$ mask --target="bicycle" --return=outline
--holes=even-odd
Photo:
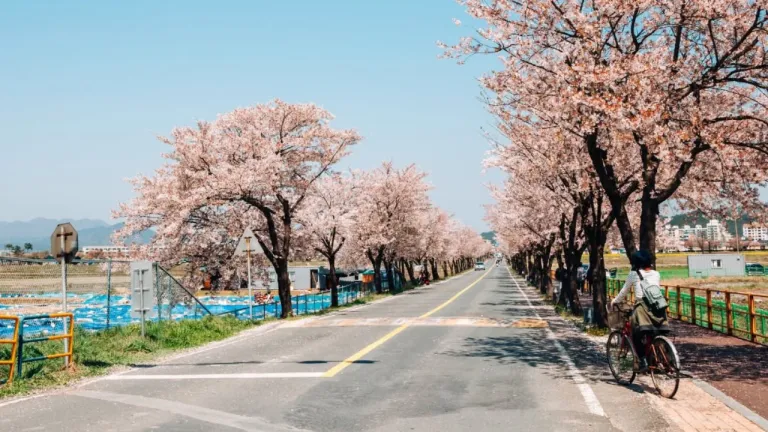
[[[651,376],[654,386],[660,395],[667,398],[673,398],[678,390],[680,375],[680,360],[675,346],[668,338],[663,335],[669,332],[655,331],[657,332],[646,332],[642,339],[648,365],[647,373]],[[631,385],[639,372],[637,351],[632,340],[632,329],[629,317],[632,313],[632,309],[616,308],[624,319],[619,329],[614,329],[609,335],[606,347],[606,352],[611,373],[620,385]]]

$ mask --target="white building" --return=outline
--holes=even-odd
[[[115,246],[111,245],[109,246],[86,246],[81,249],[81,252],[86,255],[90,253],[102,252],[104,255],[111,256],[116,256],[127,255],[131,249],[129,247],[119,246]]]
[[[679,230],[679,238],[681,241],[685,241],[691,238],[699,238],[706,237],[707,229],[697,224],[694,228],[689,225],[685,225],[681,228],[675,226],[674,228]]]
[[[682,227],[668,225],[666,228],[670,237],[680,242],[684,242],[692,238],[704,238],[713,241],[727,241],[733,236],[727,231],[727,227],[721,224],[718,220],[713,219],[708,222],[706,226],[698,225],[692,227],[689,225],[685,225]]]
[[[730,233],[728,233],[727,228],[718,221],[719,220],[711,219],[706,226],[706,239],[713,241],[728,241],[732,237]]]
[[[754,224],[747,224],[743,226],[743,233],[745,238],[756,241],[768,241],[768,226],[762,226]]]

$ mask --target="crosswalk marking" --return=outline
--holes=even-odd
[[[540,328],[548,327],[547,321],[541,319],[525,318],[519,319],[505,320],[483,317],[451,317],[427,318],[417,317],[410,318],[404,317],[378,317],[380,318],[340,319],[325,319],[302,321],[294,321],[281,326],[285,328],[349,327],[391,326],[395,327],[404,325],[413,326],[463,327]]]

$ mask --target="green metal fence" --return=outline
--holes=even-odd
[[[757,343],[768,344],[768,310],[759,308],[758,301],[768,301],[768,296],[751,293],[720,291],[711,289],[671,286],[661,285],[669,304],[668,314],[671,317],[719,332]],[[615,297],[625,282],[618,280],[607,280],[607,288],[609,297]]]

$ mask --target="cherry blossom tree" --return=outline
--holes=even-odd
[[[765,76],[768,60],[765,56],[768,18],[765,1],[709,0],[643,0],[628,2],[621,0],[582,1],[570,0],[541,0],[501,1],[461,0],[470,15],[488,24],[477,31],[477,38],[464,38],[447,52],[462,59],[478,53],[498,54],[503,68],[485,76],[481,82],[494,95],[488,102],[493,112],[505,122],[557,127],[559,133],[571,135],[585,148],[615,219],[628,255],[639,247],[653,252],[656,248],[656,223],[661,205],[672,198],[698,202],[728,185],[738,184],[745,200],[766,177],[765,162],[768,155]],[[639,224],[631,220],[627,207],[631,194],[639,195]]]
[[[359,188],[364,194],[353,217],[350,239],[350,246],[364,255],[369,261],[374,271],[374,280],[377,293],[382,291],[381,268],[384,263],[390,287],[394,279],[393,267],[397,252],[398,241],[402,242],[403,237],[408,234],[421,213],[426,212],[431,206],[427,194],[429,187],[425,180],[426,175],[413,164],[399,170],[390,162],[386,162],[372,171],[354,173]]]
[[[172,149],[165,157],[167,161],[152,177],[139,177],[132,182],[138,196],[128,204],[122,204],[113,216],[126,219],[125,227],[117,235],[124,238],[143,229],[155,228],[156,235],[151,246],[146,249],[162,260],[187,260],[195,264],[213,265],[226,277],[241,265],[230,258],[237,238],[248,226],[253,230],[266,258],[276,271],[283,317],[292,315],[288,266],[292,252],[302,245],[293,243],[294,231],[298,227],[296,217],[316,181],[328,173],[332,166],[349,152],[349,148],[361,139],[354,130],[338,130],[329,126],[333,116],[325,110],[312,104],[290,104],[277,99],[270,103],[241,108],[220,116],[213,122],[200,121],[195,127],[182,127],[174,129],[170,137],[160,139]]]
[[[331,306],[338,306],[338,280],[336,274],[336,267],[337,257],[349,236],[352,221],[359,201],[360,191],[351,177],[346,177],[338,174],[334,174],[322,178],[316,182],[311,193],[306,200],[306,204],[301,210],[298,217],[303,230],[308,233],[313,249],[327,259],[329,270],[327,284],[331,290]]]

